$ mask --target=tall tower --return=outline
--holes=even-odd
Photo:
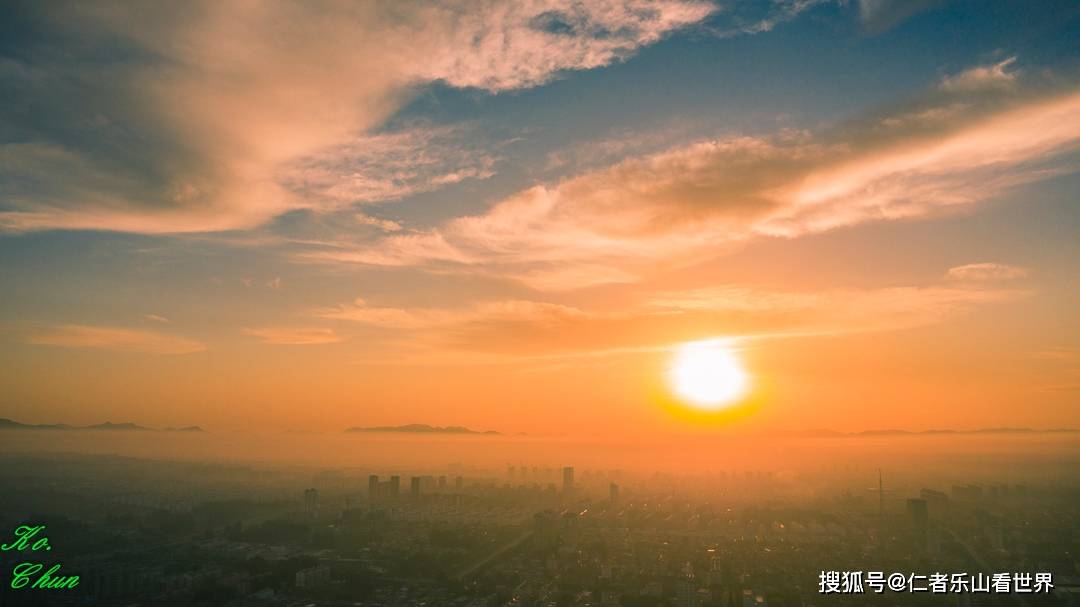
[[[421,487],[421,477],[417,476],[411,477],[410,490],[410,495],[413,499],[420,497]]]
[[[312,518],[316,518],[318,515],[318,492],[315,488],[310,488],[305,490],[303,495],[304,501],[305,514]]]
[[[395,498],[399,497],[400,491],[400,477],[396,475],[390,476],[390,489],[389,493],[391,498]]]
[[[379,479],[378,475],[370,475],[368,482],[368,492],[369,500],[375,500],[378,496],[378,491]]]
[[[884,508],[884,492],[882,471],[879,467],[879,482],[878,486],[879,504],[878,533],[878,544],[880,548],[884,546],[885,523]]]
[[[879,519],[883,521],[884,519],[884,502],[883,497],[884,493],[883,488],[883,477],[881,468],[879,468],[879,484],[878,488],[879,500]]]

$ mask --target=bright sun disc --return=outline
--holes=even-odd
[[[690,404],[700,409],[709,410],[717,410],[737,400],[745,394],[748,383],[748,377],[737,357],[724,341],[702,341],[684,344],[676,352],[669,371],[669,378],[675,393]]]

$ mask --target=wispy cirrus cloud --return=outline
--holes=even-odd
[[[637,302],[614,309],[589,310],[549,302],[514,300],[480,302],[457,308],[380,307],[362,300],[311,311],[314,316],[389,330],[390,339],[410,345],[401,356],[452,360],[454,352],[482,353],[486,362],[493,356],[521,358],[600,355],[614,351],[633,352],[664,350],[677,343],[712,335],[744,340],[785,338],[899,330],[937,323],[983,306],[1016,300],[1030,295],[1029,291],[975,284],[955,285],[944,284],[921,287],[903,286],[868,289],[844,288],[810,291],[796,291],[745,285],[735,285],[653,293]],[[385,352],[388,359],[394,359],[392,351]]]
[[[322,318],[348,321],[365,325],[385,328],[415,330],[454,326],[479,320],[492,321],[542,323],[545,319],[564,318],[580,318],[588,315],[581,310],[570,306],[550,303],[521,300],[506,300],[487,302],[479,302],[467,307],[455,309],[446,308],[390,307],[372,306],[361,297],[350,303],[312,310],[312,315]]]
[[[871,34],[881,33],[920,13],[933,8],[937,5],[942,4],[941,0],[857,0],[858,15],[863,28]]]
[[[756,34],[770,31],[781,24],[792,20],[802,13],[818,5],[826,3],[828,0],[777,0],[770,2],[735,2],[723,5],[721,15],[725,18],[723,23],[708,28],[715,35],[723,38],[746,34]]]
[[[369,247],[304,253],[306,259],[377,265],[439,265],[515,278],[536,289],[569,289],[607,282],[633,282],[649,272],[711,256],[755,237],[794,237],[868,222],[929,217],[974,205],[993,198],[1016,186],[1076,170],[1066,155],[1080,146],[1080,92],[1072,91],[1020,97],[998,92],[937,93],[921,106],[824,135],[787,131],[772,137],[738,137],[700,142],[623,162],[550,185],[535,186],[504,199],[482,214],[455,219],[435,229],[389,236]]]
[[[280,345],[315,345],[333,343],[344,341],[344,337],[338,335],[333,329],[322,327],[292,327],[275,326],[270,327],[249,328],[244,330],[245,334],[258,339],[267,344]]]
[[[198,341],[174,335],[153,331],[131,329],[119,327],[69,324],[56,326],[30,335],[25,340],[29,344],[72,348],[86,348],[168,355],[186,354],[205,350],[206,346]]]
[[[483,179],[492,176],[497,157],[461,134],[462,127],[440,127],[414,126],[402,130],[361,136],[348,142],[325,149],[316,154],[299,159],[281,171],[279,181],[283,186],[305,200],[312,201],[327,209],[390,201],[471,179]]]
[[[946,277],[952,280],[966,282],[989,282],[1014,280],[1027,277],[1030,273],[1028,269],[1020,266],[988,262],[967,264],[950,268],[946,273]]]
[[[1008,69],[1016,62],[1016,57],[1012,56],[993,64],[976,66],[947,77],[942,81],[941,88],[947,91],[967,91],[988,88],[1007,88],[1015,86],[1019,75],[1017,71]]]
[[[6,18],[27,23],[26,51],[0,62],[0,82],[21,101],[0,107],[0,123],[19,135],[0,147],[0,230],[84,229],[150,233],[200,232],[249,228],[291,210],[337,208],[347,203],[385,200],[489,173],[489,161],[447,162],[447,137],[413,132],[373,135],[373,130],[401,107],[419,86],[436,82],[494,92],[537,86],[568,70],[592,69],[621,60],[678,29],[701,22],[715,10],[714,4],[690,0],[633,0],[509,2],[493,1],[459,3],[256,2],[237,4],[205,1],[176,6],[136,6],[123,1],[57,6],[27,4],[11,8]],[[415,174],[395,161],[410,145],[414,156],[434,158]],[[391,152],[383,162],[366,151],[371,146]],[[84,53],[105,41],[109,53]]]

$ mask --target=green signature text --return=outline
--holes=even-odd
[[[46,565],[42,563],[27,561],[14,565],[10,587],[14,589],[28,588],[37,589],[73,589],[79,585],[79,575],[67,576],[58,574],[63,566],[57,562],[46,570]],[[9,552],[29,552],[51,551],[52,547],[48,538],[42,533],[45,529],[45,525],[20,525],[14,531],[15,539],[8,543],[0,544],[0,551]]]

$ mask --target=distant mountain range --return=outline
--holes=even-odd
[[[120,423],[105,422],[101,424],[86,426],[74,426],[66,424],[27,424],[4,418],[0,418],[0,430],[43,430],[76,431],[96,430],[111,431],[157,431],[198,433],[205,432],[198,426],[191,426],[179,428],[169,427],[159,430],[138,425],[130,422]]]
[[[479,431],[460,426],[433,426],[425,424],[408,424],[397,426],[355,427],[351,427],[345,430],[345,432],[352,433],[405,433],[438,434],[491,435],[501,435],[501,433],[494,431]]]
[[[778,433],[773,436],[820,438],[895,437],[912,436],[1012,434],[1010,435],[1080,433],[1080,429],[1068,428],[1035,429],[1023,427],[999,427],[969,430],[939,429],[916,431],[897,429],[868,430],[857,432],[842,432],[824,429]],[[62,423],[52,424],[27,424],[0,417],[0,430],[104,431],[119,431],[205,433],[200,426],[170,427],[158,429],[141,426],[131,422],[115,423],[108,421],[100,424],[84,426],[75,426]],[[434,426],[426,424],[407,424],[394,426],[352,427],[345,429],[346,433],[448,434],[455,435],[503,436],[503,433],[491,430],[485,431],[475,430],[462,426]],[[527,436],[524,432],[514,436]]]

